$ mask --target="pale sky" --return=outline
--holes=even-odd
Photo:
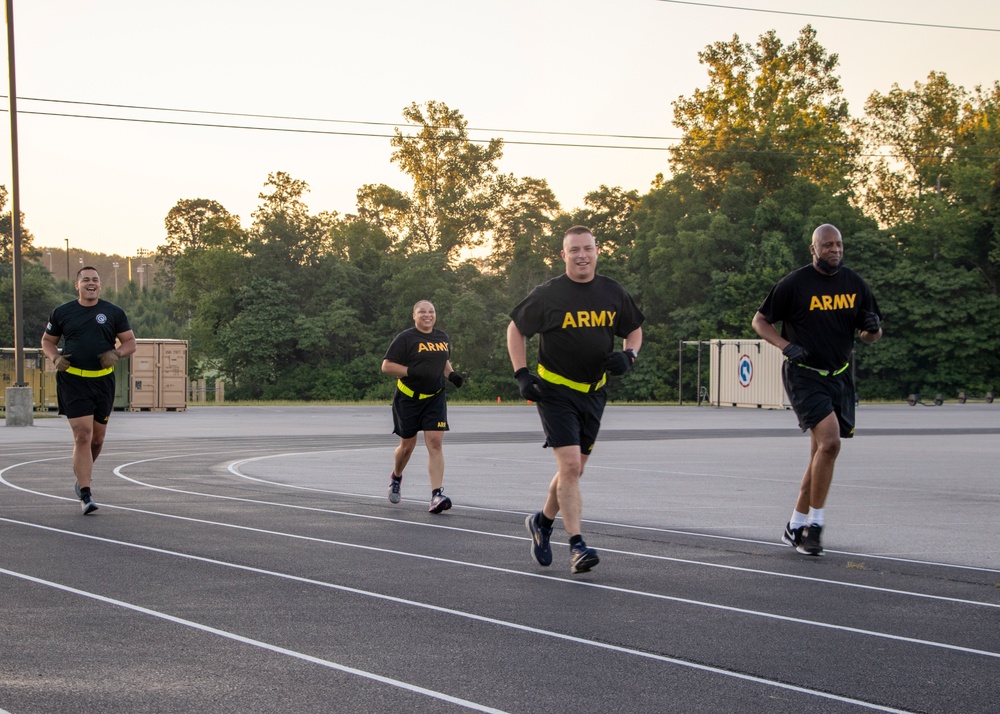
[[[565,211],[582,206],[584,195],[603,184],[646,192],[658,172],[668,173],[667,137],[677,137],[671,102],[708,84],[697,52],[734,34],[750,44],[770,28],[788,45],[807,22],[816,27],[820,44],[840,58],[839,75],[853,115],[860,116],[869,93],[925,81],[930,71],[940,71],[961,86],[990,85],[1000,76],[1000,4],[994,0],[888,1],[727,0],[711,7],[657,0],[230,0],[14,0],[21,210],[38,247],[60,247],[126,255],[163,243],[165,214],[182,198],[216,199],[248,227],[269,172],[284,171],[309,184],[309,210],[354,213],[357,188],[378,182],[409,191],[410,184],[391,162],[390,127],[355,123],[321,123],[114,108],[32,101],[27,98],[191,110],[289,116],[348,122],[399,123],[402,109],[413,102],[440,101],[464,114],[474,138],[502,137],[508,141],[642,146],[645,150],[507,145],[499,166],[502,172],[547,179]],[[213,128],[40,115],[31,112],[351,132],[380,136],[352,136]],[[660,140],[520,134],[512,130],[664,137]],[[0,152],[0,183],[12,188],[9,140]],[[870,19],[880,23],[738,10],[734,7]],[[985,28],[994,32],[888,24],[884,21]],[[9,112],[3,111],[4,137],[9,137]]]

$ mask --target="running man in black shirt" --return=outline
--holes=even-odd
[[[632,367],[642,343],[641,324],[645,318],[625,289],[614,280],[596,273],[598,250],[591,230],[577,225],[565,234],[561,256],[566,265],[565,274],[537,286],[512,312],[507,332],[508,351],[522,397],[536,403],[548,446],[553,448],[557,465],[542,511],[528,516],[525,524],[532,538],[531,555],[539,565],[548,566],[553,561],[550,541],[554,520],[561,511],[571,547],[571,573],[587,572],[600,561],[596,550],[587,546],[582,537],[582,500],[579,482],[596,440],[607,397],[604,387],[608,374],[623,375]],[[539,333],[538,375],[531,374],[527,367],[526,340]],[[621,351],[614,351],[615,337],[624,338]]]
[[[74,437],[73,468],[76,479],[75,489],[85,516],[98,510],[91,493],[93,466],[102,449],[115,395],[114,367],[120,358],[132,354],[136,348],[135,338],[124,311],[117,306],[100,298],[102,286],[98,271],[89,265],[78,270],[76,282],[78,298],[53,309],[40,344],[46,357],[53,362],[57,370],[57,394],[59,413],[67,417]],[[57,349],[61,337],[64,342],[62,353]]]
[[[423,431],[425,445],[428,451],[428,471],[432,491],[429,512],[437,514],[452,508],[452,502],[443,492],[444,461],[442,447],[443,435],[448,429],[445,378],[457,387],[463,386],[464,378],[453,369],[450,360],[450,340],[447,334],[435,328],[436,314],[433,304],[426,300],[415,303],[413,310],[414,326],[398,334],[391,343],[383,359],[382,372],[398,379],[392,407],[394,433],[400,437],[400,442],[394,453],[394,466],[388,490],[389,502],[399,503],[403,472],[413,452],[418,431]]]
[[[882,335],[878,305],[867,283],[853,271],[843,266],[843,242],[839,229],[825,223],[814,230],[811,243],[812,263],[790,273],[773,287],[753,318],[752,327],[766,341],[782,350],[786,359],[782,366],[783,382],[801,428],[811,432],[809,464],[804,472],[796,505],[782,537],[783,542],[810,556],[823,556],[821,536],[825,523],[824,509],[842,439],[853,437],[855,417],[855,389],[849,366],[856,330],[864,343],[874,344]],[[780,335],[773,325],[779,321],[783,324]]]

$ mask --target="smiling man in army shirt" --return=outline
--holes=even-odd
[[[452,501],[443,492],[444,462],[442,445],[444,432],[448,430],[445,378],[457,387],[463,386],[464,378],[454,370],[450,361],[451,352],[449,335],[436,328],[436,313],[433,303],[422,299],[413,306],[414,326],[398,334],[391,343],[383,359],[382,372],[397,378],[397,386],[392,405],[394,433],[400,437],[400,442],[394,453],[394,465],[388,490],[388,499],[394,504],[399,502],[403,473],[415,447],[418,432],[423,431],[425,445],[428,451],[428,470],[431,489],[430,512],[436,514],[452,508]]]
[[[94,463],[102,449],[115,395],[114,367],[120,358],[132,354],[136,348],[135,338],[124,311],[119,307],[101,298],[102,284],[98,271],[89,265],[78,270],[76,281],[77,299],[56,307],[51,314],[41,341],[42,351],[57,369],[57,393],[59,413],[67,417],[74,437],[73,468],[76,479],[75,489],[85,516],[98,509],[92,497],[91,486]],[[65,344],[61,353],[57,350],[61,338]]]
[[[752,320],[753,329],[766,341],[782,350],[785,360],[781,368],[784,385],[802,430],[810,430],[810,460],[802,478],[795,508],[782,536],[782,541],[804,555],[823,556],[821,536],[825,524],[824,509],[842,439],[853,437],[855,416],[855,388],[849,365],[856,332],[864,343],[873,344],[882,337],[879,307],[868,284],[856,273],[843,265],[844,244],[840,231],[830,223],[815,228],[810,248],[813,262],[788,274],[772,288]],[[773,325],[778,322],[783,323],[780,334]]]
[[[525,524],[532,539],[531,556],[539,565],[548,566],[553,561],[550,540],[555,517],[561,512],[571,548],[571,573],[587,572],[600,561],[596,550],[587,546],[582,537],[582,501],[580,482],[586,462],[594,447],[605,405],[607,374],[623,375],[632,367],[642,343],[641,324],[645,318],[627,291],[618,282],[596,273],[598,248],[590,228],[575,225],[565,233],[561,255],[566,267],[565,274],[539,285],[513,309],[507,331],[508,351],[522,397],[536,402],[548,446],[553,448],[557,465],[543,509],[527,518]],[[526,339],[539,334],[538,375],[533,374],[527,369]],[[614,351],[615,337],[623,338],[622,350]]]

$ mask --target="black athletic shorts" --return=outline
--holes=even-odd
[[[850,438],[854,436],[855,422],[855,392],[853,380],[849,369],[836,376],[824,376],[812,370],[784,362],[782,369],[783,383],[799,422],[800,428],[804,431],[812,429],[831,413],[835,413],[839,423],[841,438]]]
[[[542,401],[536,403],[546,438],[545,447],[558,447],[578,445],[583,454],[588,455],[592,452],[595,445],[608,395],[603,388],[587,394],[562,386],[552,385],[543,380],[541,384]]]
[[[397,389],[392,404],[392,412],[394,428],[393,433],[405,439],[414,438],[419,431],[450,431],[447,421],[447,400],[444,388],[433,396],[423,399],[416,399],[405,395]]]
[[[114,373],[99,377],[84,377],[63,372],[56,372],[58,413],[73,418],[93,416],[95,421],[106,425],[113,410],[115,394],[115,378]]]

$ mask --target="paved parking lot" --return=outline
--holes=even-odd
[[[94,481],[99,512],[83,518],[72,494],[69,428],[64,419],[36,419],[33,428],[0,428],[0,710],[11,712],[339,711],[684,712],[994,711],[1000,654],[999,406],[947,403],[941,407],[861,406],[856,437],[843,448],[827,509],[826,558],[805,558],[777,542],[791,509],[809,446],[790,412],[699,407],[611,407],[584,479],[585,533],[603,560],[590,574],[570,575],[564,534],[557,529],[554,566],[541,569],[530,560],[523,517],[539,508],[554,467],[531,406],[450,407],[452,430],[445,438],[446,488],[456,507],[441,516],[426,513],[429,489],[420,445],[407,471],[401,504],[389,505],[384,493],[394,445],[387,407],[192,408],[186,412],[115,413]]]

